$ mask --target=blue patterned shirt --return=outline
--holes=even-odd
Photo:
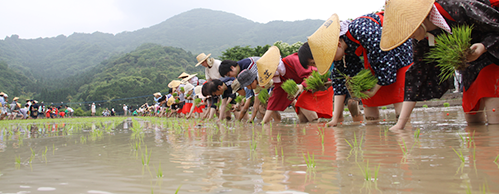
[[[360,45],[351,40],[345,35],[341,37],[344,40],[348,47],[345,51],[346,68],[340,68],[344,66],[343,61],[335,61],[335,66],[341,66],[337,69],[350,76],[354,76],[365,67],[361,58],[355,54],[356,49],[361,45],[366,51],[369,62],[378,80],[378,85],[385,86],[396,82],[397,70],[412,63],[412,44],[410,39],[395,49],[388,51],[382,51],[380,48],[380,44],[382,28],[378,23],[381,23],[379,16],[375,14],[368,14],[364,16],[373,18],[376,22],[368,18],[358,18],[352,21],[349,25],[349,31],[353,38],[359,41]],[[347,93],[346,87],[344,84],[346,80],[333,79],[333,86],[335,91],[335,95],[342,95]],[[333,72],[333,78],[334,78],[339,76],[338,72]],[[352,58],[355,57],[360,58],[356,60]]]

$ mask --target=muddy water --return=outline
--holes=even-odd
[[[388,131],[395,121],[392,110],[381,111],[383,121],[378,125],[366,125],[349,121],[348,116],[341,126],[333,128],[324,128],[324,124],[284,124],[264,126],[233,122],[219,124],[196,121],[136,117],[130,118],[117,118],[110,122],[103,119],[94,121],[89,119],[48,120],[0,124],[0,193],[174,193],[179,188],[179,193],[469,193],[499,193],[499,164],[494,162],[499,153],[499,126],[466,126],[460,107],[416,109],[412,116],[413,121],[407,130],[399,131]],[[419,137],[415,136],[416,129],[420,129]]]

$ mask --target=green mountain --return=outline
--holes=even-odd
[[[105,60],[122,55],[135,49],[145,43],[150,43],[181,48],[196,55],[201,52],[210,53],[215,57],[220,56],[225,49],[239,45],[244,46],[248,45],[253,46],[272,44],[277,41],[283,41],[291,44],[298,41],[305,42],[307,36],[311,35],[324,21],[318,20],[308,20],[291,22],[275,21],[264,24],[254,22],[230,13],[205,9],[195,9],[172,17],[161,23],[150,27],[131,32],[123,32],[115,35],[97,32],[91,34],[75,33],[67,37],[63,35],[51,38],[25,39],[19,39],[18,35],[13,35],[0,41],[0,60],[20,70],[24,75],[37,79],[46,79],[63,78],[82,73],[90,70]],[[189,65],[195,65],[194,61]]]
[[[0,61],[0,92],[8,93],[10,101],[14,97],[19,97],[21,94],[26,95],[26,92],[30,91],[35,92],[36,88],[33,80],[27,77],[18,71],[9,67],[7,63]]]
[[[34,98],[47,102],[86,102],[87,104],[94,102],[107,107],[118,107],[123,103],[135,105],[139,105],[152,100],[152,94],[156,92],[161,92],[166,94],[168,91],[167,85],[171,80],[176,79],[183,72],[203,74],[204,70],[202,66],[194,67],[193,64],[197,62],[194,55],[180,48],[166,47],[156,44],[148,43],[140,46],[135,50],[120,57],[112,60],[106,60],[88,72],[66,78],[61,82],[64,84],[52,83],[60,87],[50,90],[46,89]],[[134,98],[123,100],[117,100],[132,97],[145,96],[149,94],[149,97]]]

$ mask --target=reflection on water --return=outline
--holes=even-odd
[[[395,123],[393,110],[381,110],[382,119],[379,125],[367,125],[346,121],[336,128],[325,128],[323,123],[315,124],[294,124],[288,123],[263,126],[236,122],[221,123],[141,117],[93,118],[55,120],[31,120],[20,122],[0,122],[0,193],[36,193],[40,192],[65,193],[174,193],[180,186],[179,193],[466,193],[499,192],[499,164],[494,161],[499,153],[499,125],[466,126],[461,108],[449,107],[445,108],[423,108],[414,110],[412,123],[407,130],[389,131],[389,127]]]

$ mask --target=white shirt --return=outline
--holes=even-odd
[[[218,79],[222,77],[219,72],[219,67],[222,61],[215,59],[212,67],[211,68],[205,67],[205,76],[207,80],[210,79]]]

